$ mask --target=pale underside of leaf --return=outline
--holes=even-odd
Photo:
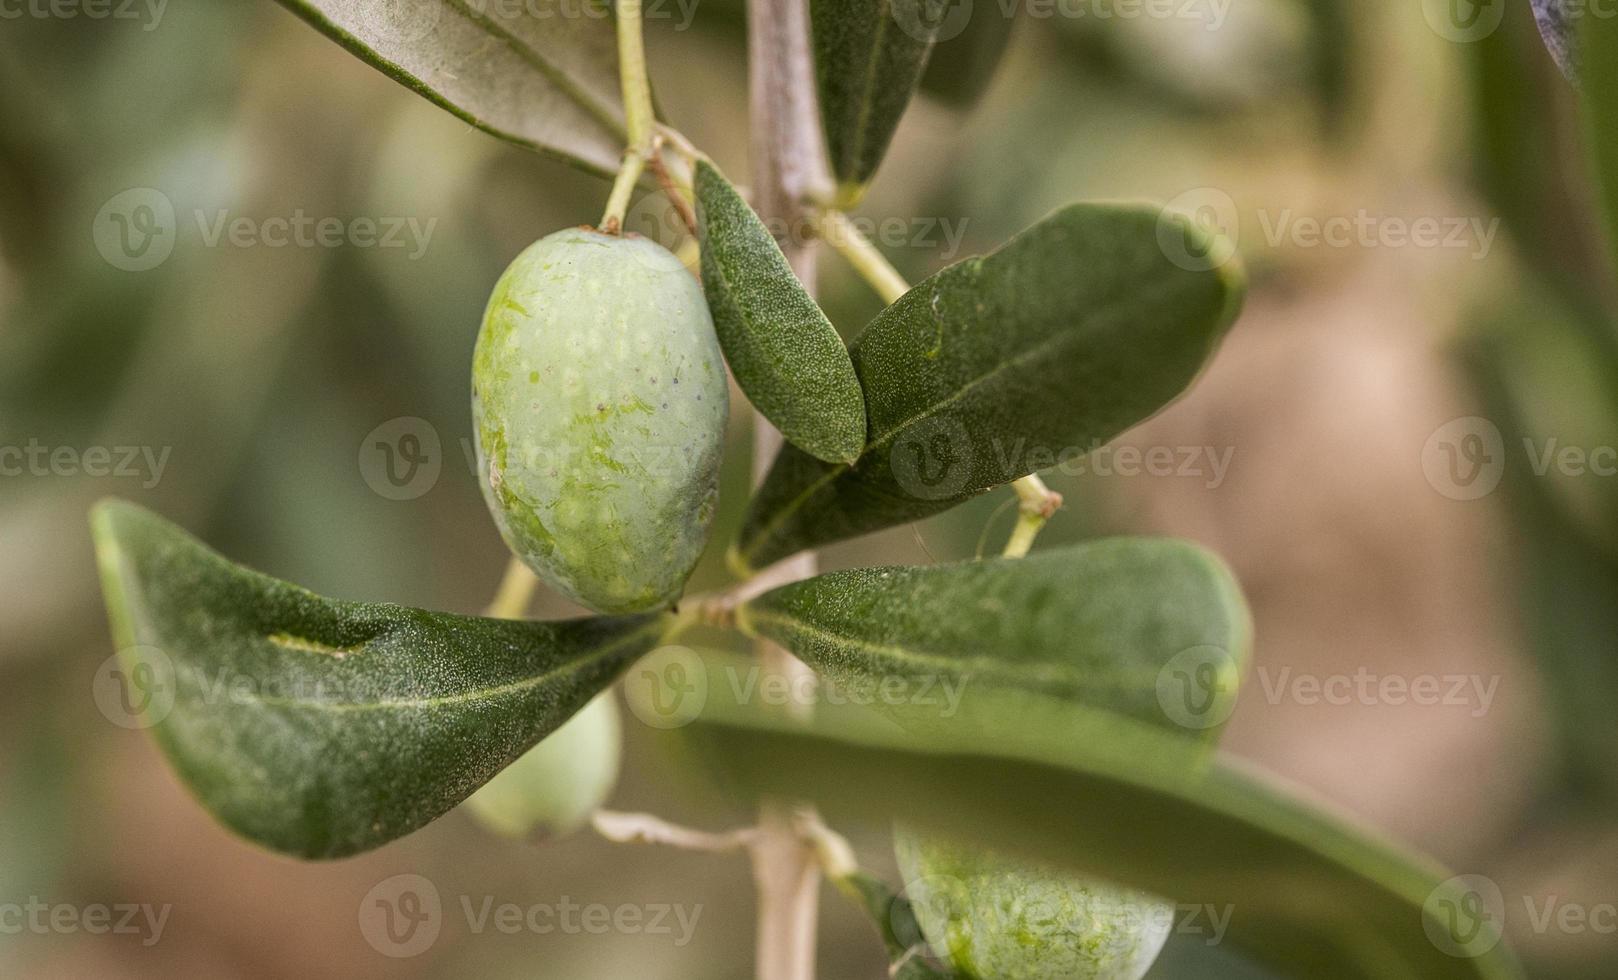
[[[568,13],[560,0],[518,5],[482,4],[472,0],[417,0],[389,4],[374,0],[279,0],[284,6],[354,54],[422,96],[497,137],[565,160],[603,176],[616,171],[625,141],[622,106],[618,88],[613,21],[604,8],[593,13]],[[581,1],[576,10],[593,9]]]

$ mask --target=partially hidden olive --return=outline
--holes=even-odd
[[[464,803],[476,820],[497,835],[524,840],[561,837],[580,829],[608,798],[615,785],[620,767],[622,743],[621,715],[611,692],[602,694],[483,786]]]
[[[1154,963],[1170,933],[1175,911],[1171,903],[1109,884],[1045,870],[953,842],[926,836],[901,826],[895,832],[897,856],[919,927],[932,950],[963,975],[980,980],[1140,980]]]

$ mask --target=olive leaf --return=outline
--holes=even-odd
[[[133,504],[107,500],[93,509],[92,524],[103,585],[121,665],[141,726],[149,726],[183,782],[224,825],[262,846],[304,858],[340,858],[381,845],[423,826],[452,808],[586,704],[662,634],[665,616],[544,623],[480,619],[396,606],[329,599],[230,563],[178,528]]]
[[[1508,980],[1522,975],[1501,936],[1500,912],[1485,901],[1487,886],[1449,873],[1308,802],[1296,791],[1233,760],[1210,756],[1199,742],[1145,728],[1121,743],[1098,731],[1060,746],[1050,739],[986,740],[972,726],[940,727],[921,735],[845,698],[823,701],[807,723],[750,701],[745,687],[710,682],[701,716],[682,732],[685,747],[702,757],[712,774],[734,790],[813,802],[835,823],[901,821],[921,832],[965,840],[1010,857],[1136,889],[1229,916],[1224,939],[1285,975],[1367,980]]]
[[[1249,616],[1234,578],[1217,559],[1193,545],[1172,540],[1119,538],[1041,552],[1022,559],[998,559],[925,567],[895,567],[834,572],[785,586],[753,599],[738,610],[738,625],[783,645],[858,703],[899,707],[899,719],[915,733],[973,726],[987,743],[1035,736],[1060,745],[1088,736],[1119,740],[1139,725],[1212,738],[1231,712],[1250,645]],[[915,710],[929,694],[937,711]]]
[[[615,173],[626,140],[616,58],[616,41],[610,5],[596,0],[531,0],[522,4],[481,3],[474,0],[279,0],[283,6],[383,73],[477,127],[510,142],[555,156],[602,175]]]
[[[945,0],[812,0],[810,10],[820,109],[832,170],[843,187],[840,196],[845,205],[855,203],[876,171],[920,79],[933,44],[952,9],[970,16],[972,5]]]
[[[1055,464],[1067,454],[1087,452],[1155,413],[1185,390],[1206,363],[1240,305],[1244,280],[1223,239],[1214,238],[1179,215],[1142,205],[1078,204],[1059,210],[991,254],[957,263],[919,284],[876,317],[849,351],[866,398],[868,433],[864,452],[854,465],[826,463],[784,446],[752,502],[731,561],[741,569],[758,569],[794,552],[935,515],[984,491]]]
[[[706,161],[697,162],[696,191],[703,283],[722,349],[739,385],[759,411],[792,443],[819,460],[848,463],[857,458],[864,444],[866,426],[864,398],[847,349],[827,317],[800,283],[768,229],[732,185]]]
[[[953,38],[940,35],[932,50],[919,84],[922,90],[951,105],[964,108],[976,102],[989,87],[1011,39],[1017,20],[1016,16],[1001,16],[999,11],[958,3],[951,10],[965,9],[979,15],[970,17]],[[952,24],[947,15],[944,24]]]
[[[1233,576],[1215,558],[1192,545],[1166,539],[1111,539],[1011,559],[835,572],[781,587],[748,601],[737,610],[740,627],[785,646],[828,680],[828,698],[876,706],[912,735],[960,738],[968,732],[981,745],[1027,745],[1036,740],[1057,759],[1071,741],[1124,745],[1141,726],[1213,741],[1231,711],[1250,645],[1249,617]],[[857,889],[882,933],[891,961],[919,976],[942,976],[925,960],[926,941],[908,916],[908,903],[871,881],[839,882],[845,890]]]

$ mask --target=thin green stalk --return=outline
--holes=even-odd
[[[1014,482],[1013,487],[1016,492],[1019,506],[1018,520],[1003,553],[1005,557],[1020,558],[1028,554],[1035,540],[1051,516],[1060,508],[1063,499],[1060,494],[1050,490],[1037,474],[1031,474]]]
[[[819,214],[819,229],[821,237],[844,257],[886,303],[893,304],[910,289],[909,284],[873,244],[858,229],[843,211],[828,208]]]
[[[495,596],[485,611],[485,615],[491,618],[508,619],[519,619],[525,616],[538,583],[538,578],[521,560],[513,556],[509,561]]]
[[[619,234],[630,197],[644,172],[648,160],[654,150],[653,139],[656,127],[643,35],[642,0],[617,0],[617,33],[620,77],[626,116],[627,147],[600,223],[601,230],[610,234]]]

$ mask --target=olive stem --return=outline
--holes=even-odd
[[[504,619],[519,619],[524,618],[539,581],[536,575],[519,559],[513,556],[509,561],[495,595],[485,611],[486,617]]]
[[[825,209],[818,214],[817,227],[821,238],[833,247],[860,275],[887,304],[893,304],[909,290],[909,284],[870,240],[861,233],[845,212],[835,209]]]
[[[1049,489],[1037,474],[1031,474],[1016,481],[1013,485],[1019,504],[1019,517],[1003,553],[1005,557],[1020,558],[1028,554],[1036,538],[1050,518],[1062,506],[1063,498],[1061,494]]]
[[[645,51],[642,17],[642,0],[617,0],[617,34],[619,69],[627,132],[627,146],[600,224],[601,231],[619,235],[631,194],[638,183],[653,152],[656,123]]]
[[[851,845],[845,837],[827,825],[817,811],[812,808],[804,808],[797,813],[797,824],[800,835],[813,847],[822,871],[830,881],[840,885],[848,878],[860,870],[857,859]]]
[[[746,827],[720,833],[713,833],[679,826],[650,814],[617,812],[602,809],[591,815],[591,827],[603,838],[616,843],[665,845],[687,850],[715,853],[728,853],[749,849],[760,835],[756,827]]]
[[[910,290],[910,286],[880,251],[849,219],[845,212],[832,208],[820,210],[817,223],[821,238],[838,251],[885,302],[891,305]],[[1029,553],[1038,535],[1050,518],[1062,506],[1062,495],[1048,488],[1037,474],[1031,474],[1013,482],[1019,506],[1019,517],[1004,551],[1006,557],[1020,558]]]

